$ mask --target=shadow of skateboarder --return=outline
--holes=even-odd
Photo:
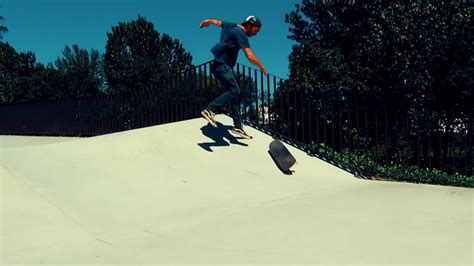
[[[203,134],[213,140],[215,142],[198,143],[198,145],[206,151],[213,152],[212,147],[217,147],[230,146],[230,144],[236,144],[242,146],[248,146],[248,145],[239,141],[239,140],[244,138],[237,138],[230,134],[229,130],[230,130],[234,127],[224,125],[221,123],[217,122],[217,128],[214,128],[208,124],[202,127],[201,130]],[[228,141],[224,140],[227,139]]]

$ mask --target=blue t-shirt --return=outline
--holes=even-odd
[[[237,24],[228,22],[222,22],[222,27],[220,39],[220,42],[215,45],[211,50],[213,54],[216,61],[226,64],[233,68],[236,63],[239,51],[244,48],[250,48],[248,37],[244,31],[244,30],[237,26]]]

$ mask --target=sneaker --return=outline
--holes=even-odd
[[[244,127],[235,127],[229,132],[235,136],[242,137],[246,139],[252,139],[253,137],[246,132],[243,128]]]
[[[208,121],[214,128],[217,128],[217,124],[215,120],[215,114],[213,112],[206,109],[201,112],[202,117]]]

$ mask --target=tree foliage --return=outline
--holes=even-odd
[[[0,66],[0,102],[12,102],[25,101],[33,99],[35,94],[31,77],[36,73],[36,66],[35,68],[36,60],[35,55],[31,52],[23,52],[19,53],[11,46],[7,43],[0,42]]]
[[[36,62],[36,58],[33,52],[17,52],[9,43],[0,43],[0,103],[8,103],[47,100],[62,98],[71,98],[85,96],[96,95],[100,93],[100,89],[103,85],[101,68],[102,60],[98,52],[93,49],[90,53],[74,44],[72,48],[66,46],[63,52],[63,57],[56,60],[55,64],[51,63],[45,65]]]
[[[55,65],[63,79],[63,85],[66,91],[62,93],[69,97],[89,96],[101,94],[100,93],[103,86],[102,59],[98,51],[93,49],[89,52],[84,49],[80,49],[77,44],[71,47],[66,46],[63,51],[63,57],[56,60]]]
[[[108,38],[104,60],[104,70],[105,76],[110,92],[114,93],[133,90],[149,89],[157,87],[165,78],[190,68],[192,59],[191,55],[184,49],[179,41],[166,34],[161,35],[155,30],[154,25],[143,17],[139,15],[138,19],[126,23],[122,22],[112,28],[112,32],[107,33]]]
[[[463,171],[469,174],[467,163],[472,161],[472,108],[466,107],[474,102],[474,75],[473,38],[474,28],[472,8],[460,0],[371,1],[367,0],[335,1],[302,0],[291,13],[286,15],[286,22],[290,24],[288,37],[296,42],[290,55],[290,81],[276,93],[275,121],[283,134],[291,137],[298,142],[308,141],[303,134],[312,137],[319,144],[329,147],[336,152],[344,152],[347,147],[379,164],[395,165],[400,161],[409,166],[427,166],[451,173]]]
[[[286,20],[290,25],[290,38],[297,42],[290,56],[290,76],[295,85],[306,89],[329,93],[336,96],[345,95],[352,101],[367,105],[400,106],[427,104],[465,104],[473,102],[474,73],[473,42],[474,27],[472,10],[459,0],[438,1],[418,0],[408,2],[359,0],[355,1],[315,1],[303,0],[301,4],[296,5],[296,10],[286,16]]]
[[[37,62],[34,52],[18,52],[8,43],[0,42],[0,103],[8,103],[65,98],[72,98],[97,95],[107,92],[112,93],[152,88],[158,88],[165,79],[191,68],[191,55],[185,51],[180,42],[165,34],[161,35],[155,31],[153,24],[140,15],[137,20],[126,23],[120,23],[112,29],[112,33],[108,33],[108,38],[105,56],[100,55],[98,51],[93,49],[89,51],[82,49],[77,45],[65,46],[61,57],[46,65]],[[1,26],[0,34],[6,32],[6,27]]]

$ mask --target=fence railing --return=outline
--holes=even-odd
[[[451,174],[456,173],[472,177],[474,169],[474,106],[459,106],[436,108],[366,108],[341,100],[336,101],[316,90],[310,91],[296,88],[290,81],[272,75],[266,76],[257,69],[237,64],[234,71],[240,84],[242,95],[242,115],[246,122],[274,136],[360,176],[373,176],[382,175],[380,166],[409,169],[409,165],[423,169],[436,169]],[[53,101],[0,105],[0,133],[18,135],[90,136],[94,136],[199,117],[199,112],[225,89],[210,73],[210,61],[167,79],[157,88],[114,95],[105,95]]]
[[[72,99],[64,99],[0,105],[0,134],[7,135],[75,136],[88,137],[184,120],[198,117],[200,109],[204,107],[211,97],[211,80],[204,71],[209,68],[209,62],[164,80],[158,87],[149,90],[133,91],[125,93],[83,97]]]
[[[316,90],[297,89],[290,81],[270,76],[266,77],[256,70],[251,70],[247,76],[252,78],[255,88],[254,100],[244,111],[247,122],[306,151],[354,173],[359,176],[370,177],[382,176],[391,171],[406,171],[407,180],[410,180],[411,171],[419,171],[413,168],[444,171],[448,174],[456,174],[468,176],[474,175],[474,106],[415,107],[405,108],[370,108],[356,105],[344,100],[337,100]],[[245,74],[247,68],[242,65],[236,68],[243,68]]]

